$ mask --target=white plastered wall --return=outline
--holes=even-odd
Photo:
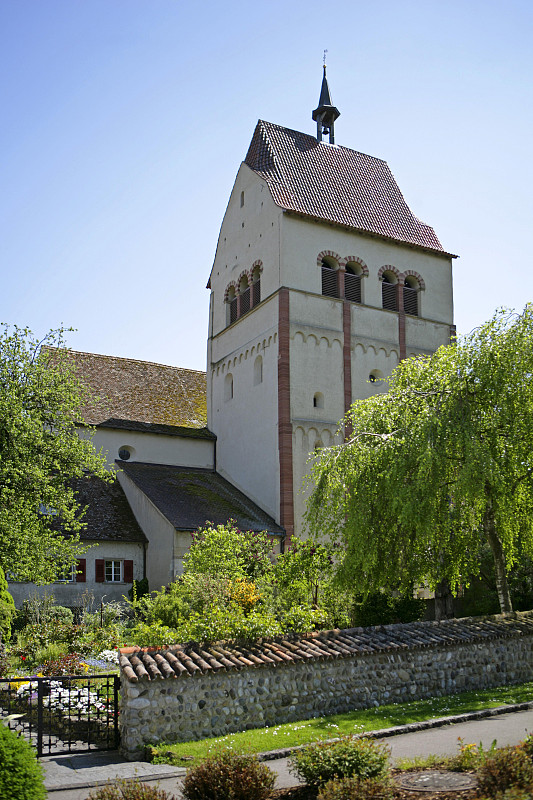
[[[116,542],[106,541],[94,543],[82,557],[86,560],[86,582],[65,583],[59,582],[43,586],[38,586],[32,583],[9,583],[9,590],[15,601],[16,606],[20,607],[24,601],[36,595],[40,597],[52,594],[57,604],[72,607],[87,605],[91,599],[94,604],[99,604],[103,599],[105,603],[122,600],[131,588],[132,584],[123,582],[111,583],[95,582],[96,570],[95,563],[96,559],[104,559],[133,560],[133,575],[136,580],[142,579],[143,573],[144,543]]]
[[[237,175],[222,225],[211,277],[210,326],[208,345],[208,428],[217,435],[217,471],[279,522],[278,396],[277,387],[278,350],[279,227],[282,212],[274,205],[267,186],[243,163]],[[227,305],[224,301],[226,289],[231,282],[237,283],[243,272],[251,270],[256,261],[261,261],[261,303],[231,325],[227,324]],[[255,362],[259,356],[262,360],[262,381],[258,383]],[[233,397],[227,397],[228,374],[233,378]]]
[[[174,566],[174,558],[175,530],[173,526],[151,501],[124,472],[118,472],[118,478],[134,515],[140,527],[148,539],[147,552],[147,576],[150,590],[156,590],[168,584],[175,577]]]
[[[92,440],[96,450],[101,450],[106,456],[108,467],[115,468],[115,459],[119,459],[119,450],[125,446],[131,451],[130,461],[194,467],[214,468],[214,440],[190,437],[148,433],[130,430],[107,428],[96,428]],[[88,436],[87,432],[82,429],[79,436]]]
[[[293,426],[293,466],[295,535],[306,534],[303,520],[306,492],[303,487],[316,446],[328,446],[339,440],[337,425],[344,415],[343,300],[321,296],[321,270],[316,258],[324,251],[336,252],[341,259],[356,257],[365,263],[369,274],[362,279],[362,304],[350,304],[352,399],[364,398],[385,390],[384,383],[369,381],[370,374],[387,377],[400,361],[398,313],[382,310],[381,285],[377,274],[382,266],[392,265],[400,272],[412,270],[420,274],[427,288],[419,294],[421,318],[406,316],[406,339],[408,355],[431,352],[448,342],[453,313],[450,260],[324,225],[312,223],[290,215],[284,215],[281,228],[281,282],[297,290],[290,293],[291,351],[291,418]],[[323,408],[313,408],[315,392],[323,394]]]

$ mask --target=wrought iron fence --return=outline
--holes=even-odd
[[[117,749],[119,743],[118,720],[118,694],[120,681],[116,674],[78,675],[55,677],[31,677],[0,679],[0,720],[28,740],[36,747],[38,756],[97,750]]]

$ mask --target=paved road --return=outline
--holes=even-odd
[[[180,784],[184,770],[178,770],[168,765],[154,765],[143,762],[125,762],[116,754],[95,753],[86,755],[50,757],[43,760],[46,771],[46,784],[50,800],[86,800],[94,790],[87,784],[127,777],[138,777],[144,780],[157,782],[161,788],[181,799]],[[487,749],[495,738],[499,746],[516,744],[524,738],[528,732],[533,732],[533,709],[515,712],[409,733],[402,733],[382,740],[391,748],[391,760],[432,754],[451,755],[457,752],[458,736],[468,743],[482,743]],[[297,779],[288,771],[288,759],[280,758],[268,762],[268,766],[278,774],[277,788],[282,788],[297,785]]]

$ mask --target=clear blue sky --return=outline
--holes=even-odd
[[[0,177],[0,262],[1,266],[0,321],[30,326],[39,335],[61,323],[79,329],[67,339],[72,348],[204,369],[208,300],[207,283],[226,202],[258,117],[313,134],[311,111],[318,103],[323,48],[328,48],[328,74],[333,100],[342,113],[336,127],[336,142],[387,160],[412,211],[435,228],[445,248],[462,256],[455,263],[455,305],[458,330],[465,333],[491,315],[497,306],[522,307],[533,295],[530,285],[533,205],[532,143],[533,5],[529,0],[384,0],[370,3],[359,0],[188,3],[176,0],[0,0]]]

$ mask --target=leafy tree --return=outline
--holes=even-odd
[[[266,532],[240,531],[231,519],[224,525],[215,526],[208,524],[194,533],[192,546],[184,558],[184,568],[185,574],[191,573],[209,575],[213,577],[230,579],[243,578],[255,579],[269,571],[272,565],[270,557],[273,551],[273,545]]]
[[[49,333],[39,342],[28,329],[2,325],[0,329],[0,565],[8,575],[13,575],[19,580],[31,580],[42,583],[50,582],[85,549],[79,541],[79,533],[83,527],[83,510],[77,501],[76,491],[71,482],[81,478],[89,472],[110,480],[103,457],[96,453],[89,438],[79,438],[78,428],[84,425],[82,410],[87,398],[87,391],[74,374],[74,369],[64,345],[64,331],[60,329]]]
[[[453,589],[479,571],[479,553],[483,540],[489,545],[494,563],[497,589],[501,611],[513,610],[506,575],[521,550],[527,554],[533,552],[533,308],[528,305],[520,316],[500,309],[489,322],[454,344],[440,348],[434,355],[403,360],[388,381],[389,392],[355,403],[346,418],[353,432],[347,443],[323,450],[312,472],[313,486],[307,510],[307,521],[312,531],[326,531],[341,547],[340,578],[363,592],[382,587],[404,589],[414,582],[426,583],[432,588],[446,578]]]

